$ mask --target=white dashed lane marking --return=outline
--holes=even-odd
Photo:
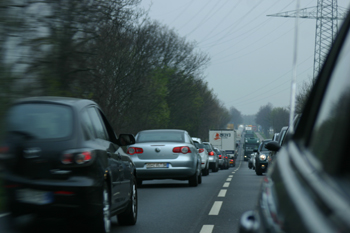
[[[215,201],[209,213],[209,215],[218,215],[221,208],[223,202],[221,201]]]
[[[5,214],[0,214],[0,218],[4,217],[10,214],[11,213],[3,213]]]
[[[230,183],[229,182],[225,182],[223,186],[224,187],[229,187]]]
[[[232,178],[227,178],[226,182],[227,180],[228,182],[232,180]]]
[[[232,176],[234,175],[229,175],[230,178],[234,177]]]
[[[227,190],[225,189],[221,189],[218,195],[218,197],[225,197],[226,195]]]
[[[212,233],[214,226],[215,225],[203,225],[201,230],[200,233]]]

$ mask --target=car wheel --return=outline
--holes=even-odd
[[[138,203],[137,190],[136,179],[134,176],[133,179],[131,190],[131,193],[129,203],[126,209],[123,213],[117,215],[118,223],[121,225],[135,225],[137,220]]]
[[[255,169],[256,175],[262,175],[262,171],[261,173],[260,168],[259,170],[257,166]]]
[[[111,224],[110,203],[110,197],[109,190],[108,186],[106,182],[104,182],[103,189],[101,197],[101,207],[97,216],[91,219],[90,224],[92,225],[91,229],[93,233],[94,232],[109,233],[111,230]]]
[[[196,170],[195,174],[189,178],[189,184],[191,187],[195,187],[198,186],[198,171]]]
[[[136,179],[137,183],[137,186],[139,187],[143,186],[142,185],[143,180],[138,178]]]
[[[199,172],[198,180],[198,184],[201,184],[202,182],[202,174],[203,173]]]
[[[205,176],[209,175],[209,165],[207,165],[203,171],[202,169],[202,175]]]

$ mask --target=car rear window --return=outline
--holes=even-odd
[[[184,142],[184,134],[183,132],[167,131],[150,131],[148,132],[140,132],[137,136],[136,138],[136,142]]]
[[[212,150],[210,145],[208,144],[203,144],[205,148],[206,148],[208,152],[211,152]]]
[[[61,105],[51,104],[27,103],[29,104],[22,104],[16,105],[10,109],[9,113],[7,117],[7,127],[6,125],[8,131],[14,131],[24,133],[32,136],[37,139],[51,139],[62,138],[67,137],[71,135],[73,130],[73,115],[71,107]]]

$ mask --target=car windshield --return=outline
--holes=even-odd
[[[62,138],[67,137],[71,135],[73,131],[73,114],[71,108],[61,105],[46,104],[32,103],[22,104],[16,105],[10,109],[9,113],[7,117],[7,130],[11,132],[20,132],[24,134],[31,135],[37,139],[49,139]]]
[[[136,142],[184,142],[184,133],[179,131],[143,131],[145,132],[140,132],[136,137]]]

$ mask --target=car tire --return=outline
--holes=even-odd
[[[262,175],[262,171],[261,173],[260,168],[259,170],[257,166],[255,169],[256,175],[260,175],[258,176]]]
[[[202,169],[202,175],[205,176],[209,175],[209,167],[208,163],[206,167],[203,171]]]
[[[196,170],[195,174],[189,178],[189,186],[194,187],[198,186],[198,171]]]
[[[198,180],[198,184],[201,184],[202,182],[202,172],[199,172]]]
[[[123,213],[117,215],[118,223],[121,225],[135,225],[137,220],[138,204],[137,186],[137,182],[135,177],[133,177],[132,185],[131,189],[131,193],[129,203],[126,209]]]
[[[110,209],[111,205],[109,188],[108,187],[107,182],[104,182],[104,184],[102,190],[101,200],[102,204],[98,214],[93,218],[91,218],[89,222],[91,225],[91,232],[96,232],[107,233],[111,232],[111,216]]]
[[[143,186],[142,185],[143,180],[138,178],[136,179],[137,183],[137,186],[139,187]]]

